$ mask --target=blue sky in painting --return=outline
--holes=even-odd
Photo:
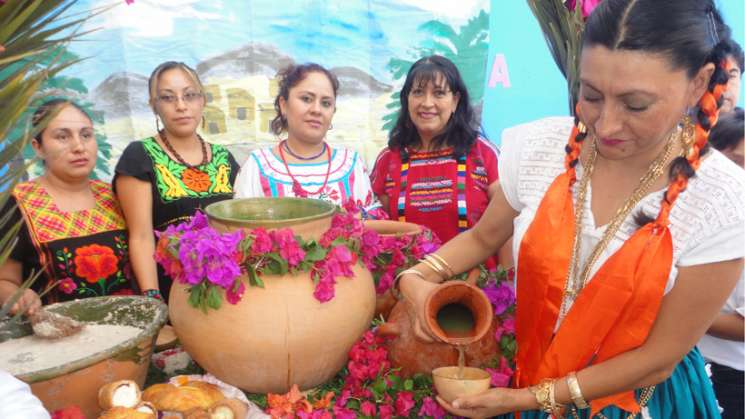
[[[305,0],[292,2],[273,0],[230,1],[162,0],[136,0],[133,6],[119,6],[93,21],[91,25],[102,28],[71,47],[71,51],[82,57],[90,57],[87,65],[75,66],[76,75],[86,80],[89,88],[94,87],[110,74],[124,70],[146,75],[161,61],[177,60],[192,64],[254,42],[271,44],[298,61],[314,61],[330,66],[354,65],[384,82],[390,82],[390,76],[385,66],[391,57],[406,57],[426,36],[417,30],[418,26],[433,18],[446,19],[416,6],[394,1]],[[74,7],[79,11],[105,4],[98,0],[83,0]],[[455,19],[453,23],[456,30],[460,23]],[[474,16],[478,10],[472,6]]]

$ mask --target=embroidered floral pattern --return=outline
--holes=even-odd
[[[165,203],[187,197],[201,198],[219,194],[232,194],[233,190],[229,181],[231,168],[229,158],[229,152],[223,147],[211,144],[212,158],[208,163],[193,168],[189,168],[170,158],[153,137],[142,141],[143,147],[153,162],[156,185],[161,198]]]
[[[90,283],[96,283],[100,280],[104,280],[117,271],[118,259],[110,247],[94,244],[76,248],[74,262],[76,266],[75,273]]]

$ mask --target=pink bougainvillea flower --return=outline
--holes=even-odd
[[[366,416],[374,417],[376,414],[376,407],[374,403],[366,400],[361,403],[360,408],[360,413]]]
[[[445,417],[447,412],[437,403],[433,397],[429,396],[422,399],[422,404],[420,409],[418,412],[418,416],[421,417],[429,416],[435,419],[441,419]]]
[[[500,362],[499,368],[495,369],[490,368],[486,368],[486,371],[490,374],[491,378],[491,385],[495,387],[507,387],[514,372],[510,367],[505,357],[501,357]]]
[[[130,5],[134,3],[136,1],[134,0],[125,0],[125,3],[128,5]]]
[[[602,0],[581,0],[582,6],[581,10],[583,18],[587,18]],[[574,11],[576,6],[576,0],[567,0],[565,4],[570,11]]]
[[[235,282],[233,286],[227,289],[226,294],[226,298],[230,304],[236,305],[242,298],[246,288],[244,282],[239,277]]]
[[[495,338],[498,343],[504,334],[515,334],[515,321],[514,317],[508,317],[500,322],[500,324],[496,327],[495,334]]]
[[[482,289],[493,306],[495,315],[501,315],[510,307],[515,303],[515,292],[511,285],[505,282],[503,282],[498,285],[491,283]]]
[[[258,254],[262,254],[270,252],[273,248],[273,242],[271,237],[264,228],[259,227],[253,230],[254,240],[251,248],[252,252]]]
[[[396,399],[394,404],[395,408],[395,412],[397,416],[408,417],[410,411],[415,405],[414,398],[414,394],[410,391],[402,391],[397,394]]]

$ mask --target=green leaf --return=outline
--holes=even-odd
[[[289,268],[288,263],[285,259],[275,252],[271,252],[264,255],[271,260],[267,266],[267,273],[275,275],[283,275],[287,273]]]
[[[201,308],[202,292],[203,288],[201,284],[193,286],[189,290],[189,297],[188,301],[189,305],[195,308]]]
[[[406,379],[404,382],[404,390],[408,391],[412,391],[414,388],[414,381],[411,379]]]
[[[207,295],[207,303],[208,307],[216,310],[220,308],[222,302],[222,298],[219,291],[217,286],[213,285],[209,285]]]
[[[328,251],[317,243],[313,241],[309,242],[310,247],[306,251],[304,260],[311,262],[314,262],[322,260],[326,257]]]

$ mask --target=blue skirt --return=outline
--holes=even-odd
[[[711,381],[705,371],[703,358],[697,348],[693,348],[678,365],[667,380],[655,386],[654,392],[647,405],[647,410],[653,419],[700,419],[721,418],[712,385]],[[609,419],[626,419],[630,414],[614,406],[608,406],[600,412]],[[527,411],[521,413],[521,419],[546,419],[548,415],[540,411]],[[577,411],[577,416],[582,419],[589,419],[590,409],[585,409]],[[506,419],[513,418],[512,414],[498,417]],[[636,395],[638,401],[642,390],[637,390]],[[570,413],[565,417],[572,418],[572,414]],[[638,419],[642,415],[637,415]]]

